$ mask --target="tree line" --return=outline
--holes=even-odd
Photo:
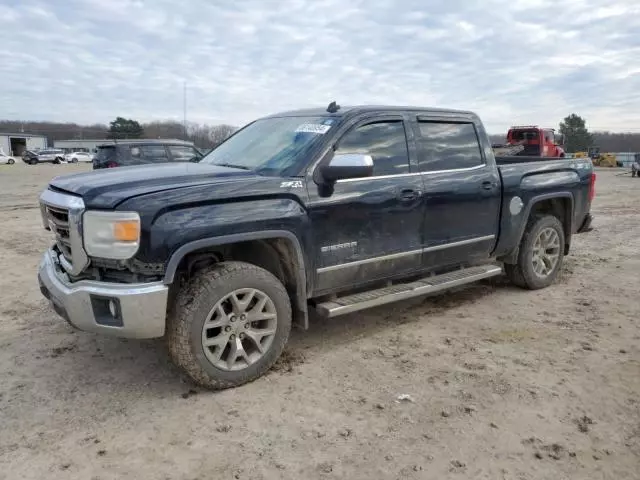
[[[140,123],[135,120],[118,117],[108,124],[99,124],[83,125],[75,123],[62,123],[56,122],[0,120],[0,133],[25,133],[47,136],[48,144],[52,146],[56,140],[94,139],[157,138],[188,140],[203,149],[213,148],[218,145],[235,131],[237,127],[226,124],[214,125],[200,124],[191,122],[186,125],[186,132],[184,124],[171,120]]]
[[[45,122],[0,120],[0,133],[17,133],[22,132],[47,136],[49,145],[53,145],[55,140],[83,139],[166,138],[187,140],[204,149],[212,148],[218,145],[234,132],[238,128],[227,124],[213,125],[188,123],[186,127],[181,123],[169,120],[140,123],[135,120],[122,117],[118,117],[108,124],[81,125],[76,123]],[[565,148],[567,152],[587,151],[590,146],[598,146],[601,152],[640,152],[640,133],[615,133],[604,131],[588,132],[585,119],[573,113],[560,122],[558,132],[565,136]],[[505,143],[505,134],[500,135],[490,135],[492,144]]]

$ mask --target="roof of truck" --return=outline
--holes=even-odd
[[[337,112],[333,113],[328,112],[327,107],[322,107],[294,110],[277,113],[271,115],[267,115],[266,118],[272,117],[293,116],[333,116],[340,117],[348,115],[356,115],[371,112],[388,112],[407,111],[429,113],[455,114],[476,116],[474,112],[454,109],[425,107],[409,106],[379,105],[357,105],[355,106],[341,106]]]

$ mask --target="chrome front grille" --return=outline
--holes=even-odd
[[[67,261],[71,263],[73,262],[69,229],[69,211],[67,209],[45,205],[46,216],[49,228],[55,235],[56,244]]]
[[[44,227],[54,233],[56,245],[61,254],[59,259],[62,266],[69,274],[78,275],[87,267],[89,260],[83,247],[82,238],[82,214],[85,208],[84,203],[80,197],[60,193],[47,189],[42,194],[40,198],[41,213]]]

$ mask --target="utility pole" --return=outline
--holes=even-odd
[[[184,81],[183,84],[184,89],[183,94],[183,119],[184,137],[184,141],[188,140],[187,131],[187,88],[186,81]]]

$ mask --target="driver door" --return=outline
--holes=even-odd
[[[374,167],[373,176],[338,180],[330,194],[323,194],[323,189],[309,180],[309,212],[313,234],[316,265],[314,295],[325,294],[405,274],[421,268],[422,228],[424,213],[422,176],[411,172],[409,151],[404,119],[399,115],[359,122],[352,127],[337,141],[334,154],[349,153],[365,154],[372,156]]]

